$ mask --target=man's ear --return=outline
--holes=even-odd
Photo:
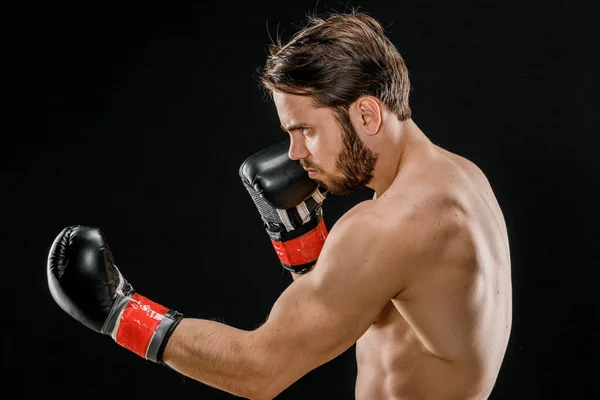
[[[358,128],[364,131],[364,133],[370,136],[377,134],[381,125],[382,120],[381,109],[379,104],[375,98],[371,96],[364,96],[355,101],[356,120]]]

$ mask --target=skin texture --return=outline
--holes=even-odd
[[[320,173],[325,176],[315,179],[321,182],[322,186],[326,188],[328,192],[337,195],[345,195],[366,185],[370,182],[373,177],[373,172],[377,162],[377,155],[363,143],[350,121],[349,112],[345,112],[341,115],[336,115],[343,133],[343,137],[340,151],[335,161],[336,173],[326,173],[323,168],[314,164],[306,158],[296,158],[305,169],[313,170]],[[312,127],[304,127],[308,124],[302,124],[293,125],[291,129],[282,125],[283,131],[299,130],[309,140],[315,137],[315,133],[316,129]],[[329,123],[328,128],[335,128],[334,124]],[[297,157],[290,152],[290,158]],[[327,184],[322,180],[326,178]]]
[[[431,143],[412,120],[400,121],[376,97],[362,96],[350,106],[348,113],[354,132],[343,129],[330,109],[313,107],[309,97],[274,92],[273,96],[281,123],[291,137],[289,156],[316,170],[311,176],[332,190],[342,193],[364,183],[375,191],[374,199],[359,203],[338,220],[331,230],[313,271],[294,280],[275,303],[267,321],[254,331],[245,331],[212,321],[185,318],[176,328],[165,349],[164,361],[175,370],[207,384],[242,397],[257,399],[272,399],[308,372],[336,357],[356,343],[357,359],[356,399],[486,399],[493,388],[503,359],[510,334],[512,317],[512,297],[509,245],[503,215],[485,175],[476,165]],[[354,169],[343,164],[361,154],[377,163]],[[360,141],[349,150],[343,145],[349,134],[355,134]]]

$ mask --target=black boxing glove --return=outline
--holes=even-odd
[[[122,275],[114,263],[113,255],[102,232],[97,228],[76,225],[64,228],[55,239],[50,249],[47,264],[47,275],[50,292],[57,304],[69,315],[94,331],[111,336],[120,345],[144,358],[162,364],[162,353],[171,334],[183,317],[182,314],[153,302],[137,293]]]
[[[322,203],[326,197],[326,192],[321,190],[317,182],[311,179],[298,161],[292,160],[288,157],[289,142],[284,141],[261,150],[247,158],[240,166],[239,173],[243,183],[253,200],[281,263],[284,268],[296,274],[302,274],[309,271],[318,258],[328,233],[323,218]]]

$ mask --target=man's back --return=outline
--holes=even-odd
[[[511,329],[512,309],[512,296],[509,247],[503,215],[485,176],[474,164],[463,158],[430,144],[408,155],[393,184],[372,206],[392,224],[394,220],[411,221],[411,238],[422,256],[417,265],[399,267],[407,269],[406,288],[387,304],[373,324],[357,343],[358,373],[356,391],[356,399],[486,399],[491,392],[503,359]]]

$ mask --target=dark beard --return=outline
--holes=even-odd
[[[335,110],[336,117],[344,133],[343,144],[342,150],[338,156],[336,162],[336,166],[339,170],[339,174],[332,176],[327,184],[323,184],[329,193],[336,195],[346,195],[368,184],[373,179],[373,173],[378,157],[378,155],[365,146],[355,130],[352,124],[347,110]]]

